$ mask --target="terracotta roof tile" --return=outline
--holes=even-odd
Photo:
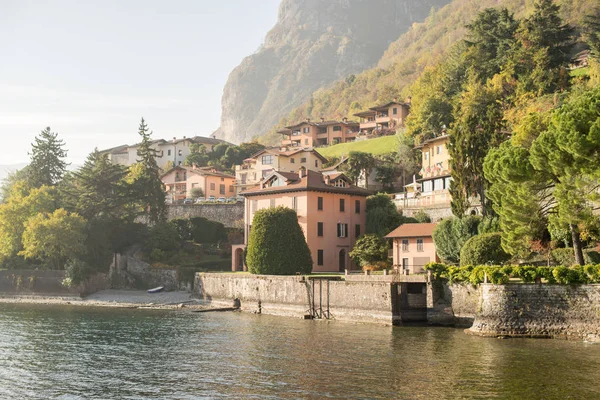
[[[239,193],[244,196],[256,196],[266,194],[305,191],[317,191],[339,193],[363,196],[368,196],[372,194],[371,191],[354,186],[346,187],[338,187],[327,185],[324,181],[324,177],[321,173],[310,170],[307,170],[307,175],[304,177],[285,186],[273,186],[273,187],[253,189]],[[284,175],[280,171],[279,174]]]
[[[393,238],[416,237],[432,237],[433,231],[437,225],[436,223],[406,223],[401,225],[386,236],[386,238]]]

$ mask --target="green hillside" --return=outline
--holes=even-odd
[[[339,144],[327,147],[316,149],[320,154],[327,158],[336,157],[341,158],[341,156],[347,155],[352,151],[357,151],[370,153],[374,155],[379,155],[389,153],[395,151],[398,146],[398,140],[397,136],[386,136],[378,138]]]
[[[423,23],[416,23],[396,41],[392,43],[376,67],[355,75],[350,75],[345,79],[313,93],[311,100],[294,110],[275,127],[264,136],[260,138],[261,142],[271,144],[277,143],[279,138],[275,131],[283,126],[292,124],[306,118],[316,119],[323,117],[330,119],[340,119],[344,117],[356,119],[353,114],[376,104],[389,101],[396,97],[402,99],[411,95],[410,86],[421,74],[426,69],[437,64],[447,57],[452,46],[462,39],[466,31],[465,26],[481,11],[487,8],[503,6],[515,13],[515,17],[519,18],[530,13],[533,9],[534,0],[456,0],[439,10],[433,11]],[[578,28],[585,14],[597,4],[597,0],[558,0],[563,18]]]

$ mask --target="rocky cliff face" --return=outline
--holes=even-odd
[[[440,7],[451,0],[282,0],[276,25],[267,35],[263,47],[256,53],[247,57],[231,72],[223,93],[221,125],[216,133],[216,137],[235,143],[249,140],[255,136],[263,134],[294,108],[308,100],[314,91],[350,74],[359,72],[376,64],[388,46],[410,27],[413,22],[424,20],[432,6]]]

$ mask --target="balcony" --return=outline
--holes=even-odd
[[[360,123],[360,129],[371,129],[376,127],[377,125],[378,124],[374,121],[366,121]]]
[[[378,124],[382,124],[389,123],[390,119],[391,118],[387,115],[376,116],[375,122]]]

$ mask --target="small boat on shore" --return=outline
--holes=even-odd
[[[151,294],[154,293],[158,293],[164,290],[164,286],[160,286],[152,289],[147,290],[147,292]]]

